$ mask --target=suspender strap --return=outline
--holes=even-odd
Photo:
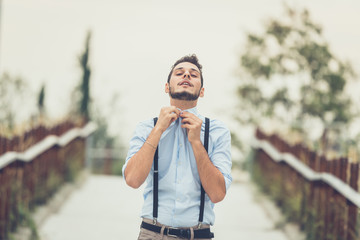
[[[153,221],[154,225],[156,224],[158,215],[158,145],[154,156],[154,164],[153,183]],[[154,119],[154,127],[156,124],[158,119],[156,116]]]
[[[203,187],[201,184],[201,195],[200,210],[199,219],[199,223],[198,227],[200,228],[203,221],[203,217],[205,204],[205,192]],[[205,126],[204,143],[204,147],[206,151],[207,152],[208,152],[208,148],[209,132],[210,123],[209,118],[205,118]]]

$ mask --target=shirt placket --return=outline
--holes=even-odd
[[[185,145],[185,141],[184,141],[186,137],[185,132],[186,134],[186,129],[182,129],[181,126],[181,122],[177,130],[177,155],[176,164],[175,185],[176,185],[175,192],[175,205],[174,218],[174,222],[177,223],[178,222],[177,217],[180,213],[178,212],[181,204],[182,198],[182,194],[183,190],[182,187],[182,183],[181,183],[184,172],[183,171],[183,164],[185,151],[184,150]]]

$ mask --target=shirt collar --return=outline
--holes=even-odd
[[[181,111],[183,111],[191,113],[195,115],[198,115],[197,108],[195,107],[192,108],[184,110],[178,109]]]
[[[199,117],[202,117],[198,114],[197,109],[198,108],[194,107],[189,109],[183,110],[181,110],[179,107],[178,110],[187,112],[191,113]],[[181,121],[179,117],[178,119],[170,124],[169,128],[171,128],[176,124],[180,124],[180,120]]]

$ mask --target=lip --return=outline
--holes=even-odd
[[[181,82],[177,85],[182,86],[193,87],[193,86],[190,81],[186,80],[185,80]],[[189,84],[187,85],[182,85],[185,83]]]

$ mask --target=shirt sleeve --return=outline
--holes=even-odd
[[[231,154],[231,135],[229,130],[221,121],[213,120],[210,125],[210,136],[213,142],[212,146],[212,150],[210,153],[209,157],[212,162],[220,171],[223,174],[226,186],[226,192],[228,189],[232,181],[231,170],[232,165]]]
[[[122,174],[125,181],[125,175],[124,173],[129,160],[130,160],[132,156],[136,154],[138,152],[145,142],[153,127],[153,124],[151,120],[144,122],[142,122],[137,125],[132,138],[131,139],[129,144],[129,148],[126,159],[125,158],[125,163],[122,168]]]

